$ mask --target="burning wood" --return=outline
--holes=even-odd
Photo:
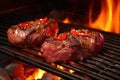
[[[4,77],[8,79],[5,79],[1,78],[5,76],[0,77],[0,79],[7,80],[67,80],[63,78],[50,73],[38,68],[33,67],[24,63],[19,63],[21,62],[17,63],[12,63],[6,66],[5,68],[6,72],[4,73],[8,76]],[[53,63],[49,64],[54,67],[56,67],[62,70],[69,72],[71,74],[72,73],[73,74],[77,74],[76,71],[73,70],[69,68],[64,67],[58,64]],[[85,77],[86,79],[89,78],[87,75],[79,74],[81,76]],[[70,62],[70,64],[75,64],[73,65],[81,66],[73,62]],[[3,70],[4,69],[1,70],[0,68],[1,73],[2,71],[3,73],[0,74],[4,74]],[[9,75],[10,77],[12,79],[9,79]]]
[[[45,73],[42,78],[41,80],[60,80],[60,77],[54,75],[50,73]]]
[[[41,69],[33,67],[24,63],[18,63],[16,64],[12,64],[6,67],[7,72],[9,72],[9,73],[12,78],[12,80],[60,80],[60,77],[57,76],[47,72]],[[9,80],[10,80],[8,76],[8,74],[6,78],[7,79],[4,78],[3,80]],[[1,77],[0,77],[1,80],[3,78]],[[12,72],[12,76],[11,74]]]
[[[11,80],[7,72],[2,68],[0,68],[0,80]]]
[[[13,80],[34,80],[36,75],[36,73],[38,70],[38,68],[33,67],[29,65],[22,63],[18,63],[20,64],[17,64],[13,71],[13,75],[12,76]]]
[[[6,66],[5,70],[6,68],[6,70],[9,74],[12,80],[64,80],[64,79],[60,77],[50,73],[38,68],[36,68],[24,63],[13,63],[9,64],[8,66]],[[49,64],[60,69],[68,72],[73,74],[75,71],[68,68],[66,68],[57,64],[53,63]],[[4,79],[7,80],[11,80],[9,79]]]

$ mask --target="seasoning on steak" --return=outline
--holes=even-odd
[[[48,37],[56,35],[58,31],[58,24],[56,20],[50,18],[44,17],[46,18],[36,19],[38,20],[24,22],[16,25],[14,25],[8,29],[7,33],[8,37],[8,41],[14,46],[19,47],[24,47],[25,45],[29,47],[33,47],[40,46],[47,37],[48,39]]]
[[[103,35],[101,33],[85,29],[78,29],[80,30],[71,29],[71,31],[67,33],[64,33],[60,34],[56,37],[52,37],[46,40],[42,45],[40,51],[41,49],[42,55],[48,63],[49,62],[61,62],[65,63],[70,61],[73,60],[77,60],[81,59],[80,60],[85,58],[89,58],[89,57],[94,55],[101,49],[103,45],[104,39]]]

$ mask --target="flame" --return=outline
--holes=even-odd
[[[57,65],[57,69],[58,67],[59,69],[67,71],[71,73],[74,73],[76,71],[69,69],[62,67],[64,66]]]
[[[33,74],[26,78],[25,80],[36,80],[41,79],[45,72],[45,71],[40,69],[36,69]]]
[[[21,78],[19,79],[24,80],[39,80],[43,79],[44,75],[48,73],[47,72],[41,69],[32,67],[29,67],[29,65],[24,66],[26,65],[23,64],[19,64],[15,67],[15,71],[13,73],[13,79]],[[53,63],[51,65],[56,67],[62,70],[68,71],[68,72],[72,73],[76,72],[75,71],[64,67]],[[48,76],[47,74],[48,78],[54,78],[54,80],[61,80],[61,77],[54,75],[50,73],[49,74]]]
[[[45,71],[40,69],[39,68],[37,72],[36,72],[34,80],[37,80],[42,78],[45,73]]]
[[[58,68],[62,70],[66,69],[62,66],[58,65],[57,64],[57,68]]]
[[[69,18],[67,16],[62,22],[66,24],[70,24],[71,22]]]
[[[94,21],[92,21],[92,9],[90,9],[89,18],[89,25],[90,27],[106,31],[111,32],[120,33],[120,0],[101,0],[101,10],[100,14],[99,14],[97,19]]]

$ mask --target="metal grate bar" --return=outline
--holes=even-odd
[[[119,79],[120,78],[119,75],[113,75],[112,73],[120,74],[120,72],[118,70],[120,70],[120,68],[119,69],[115,67],[115,68],[111,68],[111,64],[113,66],[114,64],[117,63],[117,61],[113,61],[113,62],[111,62],[107,60],[104,60],[104,58],[100,58],[100,59],[92,58],[93,60],[96,60],[93,62],[90,60],[89,63],[94,64],[94,65],[97,65],[98,67],[102,67],[103,69],[102,69],[102,72],[104,72],[105,75],[107,73],[107,75],[111,76],[111,77],[115,77],[116,79]],[[101,66],[101,64],[105,64]],[[109,73],[105,71],[109,71]],[[98,62],[96,63],[96,61]],[[99,63],[99,62],[101,62]],[[116,62],[114,63],[114,62]],[[88,61],[88,60],[87,61]],[[92,63],[91,62],[92,62]],[[100,73],[101,73],[101,72]]]
[[[120,62],[116,60],[114,60],[105,56],[101,55],[99,55],[97,56],[103,59],[111,62],[114,63],[120,64]]]
[[[119,45],[120,47],[120,44],[117,43],[120,43],[120,42],[113,40],[109,40],[105,39],[105,43],[109,43],[113,45]]]
[[[1,42],[8,41],[6,37],[4,37],[0,36],[0,39],[4,41]]]
[[[107,39],[112,40],[110,39],[114,40],[118,40],[120,36],[119,34],[117,35],[118,34],[114,35],[116,34],[111,34],[111,35],[108,33],[104,33],[103,32],[104,36],[106,36]]]
[[[103,47],[105,50],[117,52],[116,54],[120,55],[119,52],[120,54],[120,50],[113,47],[112,49],[111,46],[104,45]]]
[[[110,43],[105,42],[104,45],[109,46],[112,48],[120,49],[120,46],[119,45],[115,45]]]
[[[92,60],[87,60],[87,62],[96,66],[99,68],[100,68],[105,71],[109,71],[113,73],[120,74],[120,72],[118,71],[120,68],[114,67],[116,68],[111,68],[111,64],[112,66],[113,64],[112,65],[111,62],[104,60],[99,60],[95,58],[92,58]]]
[[[4,26],[1,26],[0,24],[0,29],[3,30],[7,30],[8,28]]]
[[[71,65],[61,64],[62,66],[75,70],[77,72],[79,72],[83,74],[87,75],[95,79],[100,79],[98,80],[107,79],[111,79],[111,78],[101,75],[95,72],[91,71],[88,69],[83,68],[72,64],[73,65],[69,64]]]
[[[98,76],[103,77],[101,78],[111,80],[112,78],[111,77],[100,74],[101,69],[96,68],[95,65],[91,66],[93,64],[90,63],[89,65],[88,63],[86,64],[87,63],[77,62],[82,65],[83,65],[88,68],[92,70],[91,72],[92,74],[94,69],[95,70],[98,72],[94,73]],[[93,68],[93,66],[94,66],[94,67]]]
[[[117,56],[120,56],[119,52],[117,52],[112,50],[106,49],[108,48],[103,47],[103,49],[105,53],[109,53]],[[102,53],[102,52],[101,51],[101,53]]]
[[[104,56],[111,58],[115,60],[116,60],[120,61],[120,60],[119,56],[114,55],[110,53],[103,53]]]
[[[31,50],[22,49],[22,51],[23,51],[36,57],[41,58],[43,57],[39,55],[34,52],[30,51]]]

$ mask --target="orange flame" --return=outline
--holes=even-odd
[[[90,27],[106,31],[111,32],[120,33],[120,0],[101,0],[101,10],[100,14],[99,14],[97,19],[94,21],[92,21],[92,9],[90,9],[89,20],[89,25]]]
[[[48,73],[45,71],[41,69],[38,68],[30,68],[30,69],[26,69],[26,70],[24,70],[25,69],[25,66],[22,64],[16,66],[16,68],[15,68],[15,73],[14,73],[14,76],[16,80],[16,77],[20,77],[21,79],[24,79],[24,80],[37,80],[40,79],[41,80],[43,78],[44,74]],[[69,69],[63,67],[63,66],[57,65],[53,63],[51,65],[54,66],[62,70],[64,70],[70,72],[70,73],[74,73],[76,71]],[[61,77],[53,75],[52,77],[54,77],[54,80],[61,80]],[[20,71],[22,71],[22,72],[18,72],[18,71],[16,71],[17,70],[20,69]],[[47,76],[51,78],[51,76]],[[26,70],[28,70],[26,71]],[[26,75],[28,75],[26,76]],[[21,76],[23,76],[21,77]],[[23,70],[22,70],[23,69]],[[25,71],[25,72],[24,71]],[[14,79],[14,78],[13,78]]]
[[[35,74],[34,80],[37,80],[42,78],[45,73],[45,71],[40,69],[38,69],[38,70]]]
[[[72,22],[69,20],[70,19],[66,17],[62,22],[66,24],[70,24]]]
[[[33,74],[26,78],[25,80],[36,80],[41,79],[45,72],[45,71],[40,69],[36,69]]]
[[[62,67],[64,66],[57,65],[57,69],[58,68],[62,70],[65,70],[71,73],[74,73],[76,71],[69,69]]]

